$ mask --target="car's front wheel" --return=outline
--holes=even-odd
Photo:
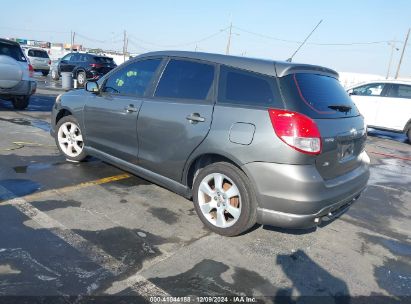
[[[79,162],[84,160],[87,156],[87,155],[84,149],[84,142],[82,133],[78,122],[73,116],[69,115],[64,117],[57,123],[55,135],[55,140],[57,145],[59,149],[65,156],[68,160],[73,161]]]
[[[225,162],[218,162],[207,166],[199,171],[195,179],[193,187],[193,199],[196,211],[201,220],[207,228],[219,234],[226,236],[234,236],[238,235],[252,227],[256,222],[256,209],[255,196],[251,187],[248,179],[244,172],[232,164]]]
[[[59,75],[57,71],[56,70],[52,70],[51,73],[51,75],[52,79],[57,81],[58,79],[59,81]]]

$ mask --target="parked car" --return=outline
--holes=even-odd
[[[364,149],[366,134],[363,118],[339,82],[336,71],[317,66],[194,52],[167,51],[141,55],[112,71],[97,82],[87,82],[85,90],[72,91],[59,96],[53,107],[51,121],[51,132],[61,153],[70,161],[83,161],[90,154],[194,200],[195,210],[206,227],[222,235],[233,236],[244,232],[256,223],[292,228],[307,228],[339,216],[360,196],[369,179],[369,158]]]
[[[69,53],[59,60],[56,64],[56,68],[52,69],[52,79],[57,80],[61,77],[61,72],[71,72],[74,79],[76,79],[79,86],[83,86],[87,80],[97,80],[117,66],[114,61],[113,58],[94,54],[82,53]]]
[[[43,73],[43,76],[47,76],[49,73],[50,69],[51,61],[48,54],[44,49],[38,48],[31,48],[23,47],[23,49],[30,63],[33,67],[34,71]]]
[[[364,117],[366,122],[369,127],[403,133],[407,135],[410,143],[411,141],[411,81],[405,81],[393,80],[391,81],[388,80],[384,81],[375,81],[364,83],[348,89],[348,92]]]
[[[24,109],[28,106],[30,97],[36,90],[36,82],[32,79],[33,67],[28,62],[19,44],[16,42],[0,38],[0,98],[11,101],[15,109]]]

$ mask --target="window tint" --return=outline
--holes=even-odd
[[[214,77],[214,68],[212,65],[195,62],[180,60],[170,60],[162,76],[157,88],[155,95],[160,97],[206,100],[210,91]]]
[[[357,116],[359,112],[352,100],[336,78],[312,73],[298,73],[285,76],[280,78],[280,84],[281,88],[287,108],[307,115],[312,118],[333,118]]]
[[[49,58],[49,57],[46,51],[40,50],[36,50],[30,49],[28,52],[28,56],[42,58]]]
[[[250,72],[248,72],[237,69],[222,66],[220,70],[220,74],[219,95],[218,102],[222,103],[241,104],[250,105],[269,106],[274,104],[274,98],[273,87],[276,80],[268,76],[265,76]]]
[[[153,76],[161,61],[161,59],[150,59],[134,62],[113,73],[108,79],[105,84],[104,89],[105,92],[121,94],[131,94],[139,96],[143,96]]]
[[[352,95],[369,96],[381,96],[381,94],[384,88],[384,84],[380,83],[376,84],[370,84],[358,87],[353,89],[352,91]]]
[[[62,58],[61,61],[70,61],[70,60],[73,55],[74,54],[68,54]]]
[[[77,53],[75,54],[73,54],[70,59],[70,62],[79,62],[80,60],[81,54]]]
[[[0,55],[5,55],[11,57],[16,60],[21,62],[25,62],[27,61],[20,47],[16,45],[12,44],[4,43],[0,43]]]
[[[114,63],[113,58],[107,57],[93,57],[94,61],[98,63],[112,64]]]
[[[388,91],[387,96],[392,97],[407,98],[411,98],[411,87],[410,85],[392,84],[389,90]]]

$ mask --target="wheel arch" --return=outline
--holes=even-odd
[[[215,153],[205,153],[195,157],[190,161],[188,163],[184,172],[183,179],[183,184],[191,189],[193,185],[196,172],[200,169],[204,167],[213,163],[220,162],[225,162],[230,163],[238,168],[246,174],[241,168],[241,164],[238,160],[234,160],[234,158],[226,155]]]
[[[405,133],[407,133],[411,128],[411,118],[410,118],[407,123],[406,123],[404,128],[403,131]]]
[[[59,121],[60,120],[64,117],[67,116],[72,115],[72,112],[67,109],[63,108],[57,113],[55,121],[55,125],[57,125]]]

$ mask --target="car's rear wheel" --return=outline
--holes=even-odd
[[[82,161],[87,157],[87,155],[84,149],[84,142],[82,133],[78,122],[73,116],[69,115],[64,117],[57,123],[55,135],[55,140],[57,145],[59,149],[65,156],[68,160],[77,162]]]
[[[57,71],[56,70],[52,70],[51,73],[51,75],[52,79],[57,81],[58,79],[59,81],[59,75]]]
[[[410,128],[407,133],[408,140],[411,145],[411,128]]]
[[[29,103],[30,96],[17,96],[19,97],[14,97],[12,100],[13,107],[18,110],[22,110],[26,109]]]
[[[249,184],[250,183],[246,175],[238,167],[226,162],[219,162],[207,166],[199,171],[195,179],[193,187],[193,199],[196,211],[201,220],[207,228],[219,234],[226,236],[233,236],[238,235],[252,227],[256,221],[256,209],[255,196],[252,189]]]
[[[77,82],[79,86],[83,87],[85,84],[86,80],[86,76],[85,72],[81,72],[83,71],[79,72],[78,71],[77,78]]]
[[[43,70],[42,73],[43,76],[47,76],[49,73],[49,71],[47,70]]]

